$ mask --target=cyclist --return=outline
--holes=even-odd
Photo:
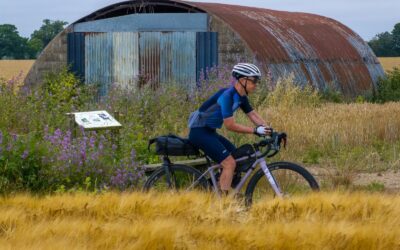
[[[220,177],[219,184],[221,190],[223,194],[228,194],[230,189],[236,165],[235,161],[231,154],[236,148],[229,140],[216,132],[216,129],[220,129],[224,125],[228,130],[240,133],[244,133],[260,135],[265,135],[271,133],[271,129],[261,117],[253,109],[250,104],[247,96],[255,90],[257,82],[261,79],[261,73],[258,67],[253,64],[247,63],[239,63],[233,67],[232,75],[236,80],[233,86],[219,90],[200,106],[200,108],[191,114],[189,120],[189,139],[192,144],[200,149],[214,161],[222,165],[223,170]],[[242,125],[235,122],[233,114],[239,107],[244,111],[249,119],[255,124],[255,128]]]

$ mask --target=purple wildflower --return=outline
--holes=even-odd
[[[26,149],[21,156],[22,159],[24,160],[28,157],[29,153],[28,149],[27,151]]]
[[[94,148],[95,146],[96,138],[96,134],[95,133],[90,137],[89,144],[90,148]]]
[[[13,133],[11,134],[12,136],[12,138],[14,142],[17,141],[18,137],[18,135]]]

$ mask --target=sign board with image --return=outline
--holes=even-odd
[[[74,113],[75,119],[76,124],[77,124],[85,129],[106,129],[119,128],[123,126],[106,111],[102,110],[100,111],[82,112],[78,112]]]

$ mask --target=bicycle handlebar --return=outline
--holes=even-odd
[[[266,158],[272,157],[277,154],[280,150],[282,141],[284,143],[284,147],[286,146],[287,134],[284,132],[274,132],[271,128],[271,135],[267,137],[263,137],[263,139],[257,143],[253,144],[254,148],[261,152],[260,148],[265,147],[267,147],[267,150],[258,157],[268,157]]]

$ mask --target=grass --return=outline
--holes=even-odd
[[[24,79],[27,74],[35,61],[36,60],[0,60],[0,78],[4,78],[4,79],[8,80],[19,75],[22,70],[22,79]]]
[[[383,67],[385,71],[391,70],[395,67],[400,67],[400,57],[380,57],[378,58]]]
[[[22,194],[0,200],[0,244],[3,249],[54,249],[55,245],[59,249],[311,249],[393,249],[399,246],[400,196],[371,193],[337,193],[319,193],[297,198],[264,200],[247,211],[238,203],[229,199],[220,200],[209,194],[189,193],[167,195],[136,193],[108,193],[100,195],[82,194],[69,194],[41,197],[40,198]]]

